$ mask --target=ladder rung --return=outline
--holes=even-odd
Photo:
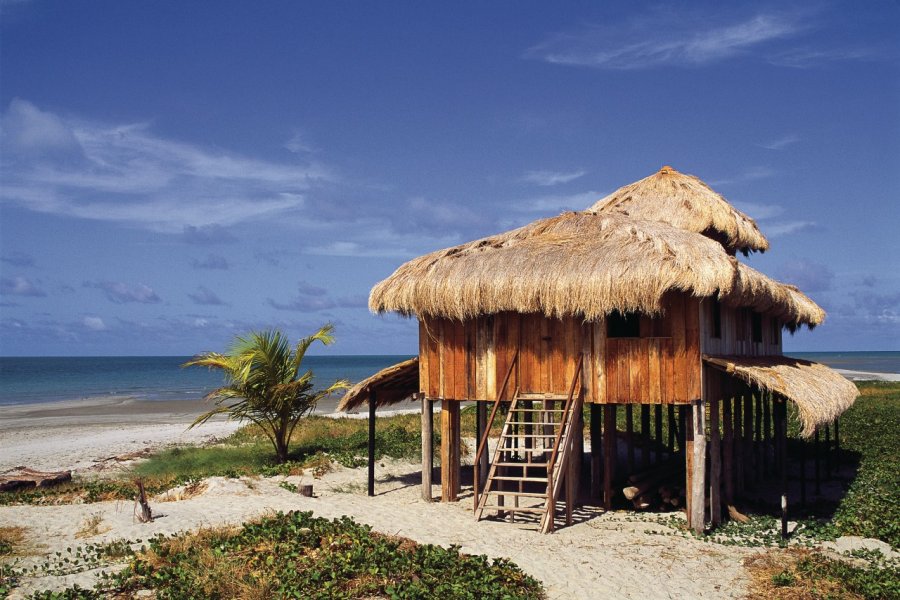
[[[531,425],[536,427],[543,426],[554,426],[560,424],[557,422],[542,422],[520,421],[508,421],[508,424],[515,425]]]
[[[513,412],[521,411],[524,412],[565,412],[565,408],[528,408],[516,407]]]
[[[542,498],[546,498],[546,493],[530,492],[515,492],[509,491],[495,490],[491,489],[490,491],[486,491],[484,495],[490,495],[513,496],[519,497]]]
[[[555,432],[550,434],[506,434],[502,437],[507,438],[513,438],[517,437],[522,438],[555,438],[557,434]]]
[[[545,477],[526,477],[504,476],[495,476],[491,479],[496,480],[508,481],[529,482],[546,482],[549,480]]]
[[[518,395],[519,400],[567,400],[569,395],[559,394],[536,392],[520,392]]]
[[[528,512],[538,514],[542,514],[546,512],[545,508],[541,507],[525,507],[505,506],[485,505],[482,510],[494,510],[506,512]]]
[[[510,467],[544,468],[549,464],[545,462],[497,462],[495,466]]]

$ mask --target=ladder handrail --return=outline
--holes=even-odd
[[[558,432],[554,441],[554,445],[550,460],[547,465],[547,511],[545,515],[546,521],[541,530],[549,531],[553,529],[553,523],[557,490],[554,484],[554,474],[560,442],[565,430],[566,433],[566,442],[568,443],[571,436],[567,434],[572,422],[571,406],[576,386],[580,381],[584,357],[583,353],[579,353],[579,359],[573,379],[571,383]],[[565,452],[563,456],[563,463],[569,452]],[[581,396],[581,390],[579,390],[579,400]]]
[[[477,450],[473,467],[473,491],[474,503],[477,509],[479,501],[480,473],[480,466],[481,458],[485,450],[489,436],[490,431],[501,401],[506,390],[514,368],[517,363],[519,353],[517,349],[508,369],[501,387],[497,395],[484,431]]]

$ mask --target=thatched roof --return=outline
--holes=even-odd
[[[792,329],[802,324],[815,326],[825,318],[822,309],[792,286],[783,285],[742,264],[713,239],[660,222],[642,220],[616,213],[569,212],[507,232],[422,256],[404,264],[371,291],[369,305],[372,311],[448,317],[460,320],[497,312],[542,313],[552,318],[574,315],[597,321],[614,310],[659,314],[664,293],[675,288],[702,298],[717,295],[727,303],[776,314]]]
[[[704,356],[705,362],[762,389],[779,395],[792,401],[797,405],[799,419],[802,425],[802,435],[809,438],[817,427],[831,422],[851,406],[859,395],[858,387],[835,371],[821,364],[785,356],[747,357],[721,356]]]
[[[417,356],[384,369],[355,385],[345,393],[337,408],[340,413],[356,409],[369,401],[369,394],[372,389],[376,392],[376,406],[380,407],[397,403],[409,397],[419,391],[419,360]]]
[[[732,252],[740,251],[746,254],[752,251],[764,251],[770,247],[768,241],[759,230],[754,220],[735,208],[697,177],[680,173],[669,166],[665,166],[657,173],[621,188],[592,205],[587,211],[608,214],[622,214],[636,219],[665,222],[677,228],[703,234],[719,241]]]

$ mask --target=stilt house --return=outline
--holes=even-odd
[[[805,436],[838,417],[858,396],[855,386],[825,366],[782,356],[782,331],[819,325],[826,313],[794,286],[780,283],[739,261],[735,255],[766,251],[770,245],[754,221],[698,179],[664,166],[659,172],[620,189],[582,212],[568,212],[503,233],[415,258],[372,289],[369,306],[375,313],[396,312],[419,319],[419,358],[388,369],[357,385],[345,397],[341,407],[348,410],[369,400],[371,406],[418,392],[423,404],[423,495],[431,500],[431,423],[433,402],[440,402],[441,500],[454,501],[460,493],[460,406],[465,401],[476,402],[478,436],[472,484],[476,514],[531,515],[548,532],[560,517],[570,522],[575,501],[611,506],[629,495],[635,504],[667,491],[653,485],[676,474],[680,483],[667,500],[685,507],[692,528],[720,522],[722,507],[732,503],[745,484],[773,467],[785,470],[786,401],[793,402]],[[590,453],[585,454],[583,415],[589,414]],[[493,423],[503,423],[498,443],[487,443]],[[626,432],[616,434],[617,409],[625,412]],[[591,484],[581,490],[583,468]],[[559,515],[556,503],[565,497],[565,510]]]

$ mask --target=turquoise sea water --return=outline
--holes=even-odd
[[[187,400],[200,398],[223,382],[221,373],[201,368],[183,369],[179,366],[191,357],[0,357],[0,405],[37,403],[109,396],[128,396],[143,400]],[[342,378],[357,382],[388,366],[409,358],[409,356],[379,355],[361,356],[307,356],[304,361],[305,368],[313,370],[318,384],[322,387]]]
[[[0,405],[37,403],[109,396],[128,396],[145,400],[186,400],[199,398],[222,383],[221,374],[199,368],[183,369],[179,366],[190,357],[0,357]],[[325,385],[343,377],[355,383],[384,368],[410,357],[393,355],[371,355],[367,356],[310,356],[305,359],[305,366],[313,370],[319,383]],[[793,356],[823,363],[836,368],[869,372],[900,373],[900,352],[822,352],[818,353],[789,353]]]

